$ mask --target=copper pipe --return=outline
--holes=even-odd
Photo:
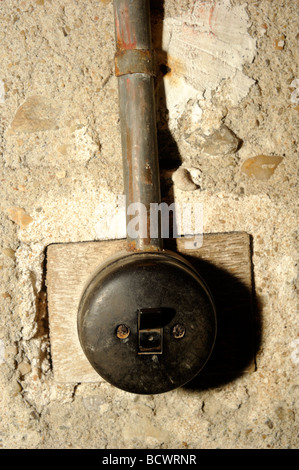
[[[133,203],[142,203],[146,209],[146,236],[134,238],[127,236],[128,244],[128,250],[155,251],[162,249],[162,242],[159,228],[158,236],[151,237],[150,228],[150,203],[161,203],[160,182],[156,125],[156,115],[154,95],[154,72],[151,35],[149,0],[114,0],[115,30],[117,48],[115,58],[115,71],[118,78],[121,134],[122,144],[124,183],[127,207]],[[127,218],[127,225],[134,216],[130,215]]]

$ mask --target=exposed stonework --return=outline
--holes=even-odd
[[[46,247],[50,244],[93,240],[117,234],[116,228],[100,225],[112,209],[119,210],[117,195],[123,193],[122,161],[118,115],[117,81],[113,74],[114,32],[112,1],[107,0],[2,0],[0,4],[1,65],[0,70],[0,148],[1,158],[0,239],[1,312],[0,323],[0,446],[8,448],[298,448],[298,374],[299,370],[297,268],[298,227],[296,205],[298,198],[298,88],[299,72],[297,3],[291,0],[164,1],[152,0],[153,34],[161,76],[157,88],[159,143],[161,157],[163,198],[183,203],[200,202],[204,204],[204,232],[246,231],[252,235],[254,272],[260,331],[256,371],[203,389],[181,389],[160,396],[134,396],[118,390],[107,384],[55,384],[53,380],[44,277]],[[209,136],[222,125],[231,130],[241,144],[227,151],[208,156],[201,152],[198,143],[187,138],[194,133]],[[251,177],[241,170],[247,160],[260,155],[283,158],[269,179]],[[189,171],[193,182],[200,187],[193,191],[181,191],[172,180],[172,174],[181,164]],[[18,216],[8,217],[13,207],[17,212]]]

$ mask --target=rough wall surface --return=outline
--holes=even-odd
[[[118,195],[123,192],[117,85],[113,70],[114,42],[113,8],[110,0],[1,0],[0,5],[0,85],[1,219],[0,274],[1,278],[0,357],[0,446],[9,448],[298,448],[298,390],[299,344],[297,280],[297,203],[299,80],[297,4],[291,0],[214,0],[152,1],[153,39],[160,69],[156,90],[157,98],[162,194],[179,202],[202,202],[204,206],[204,232],[246,231],[252,235],[254,278],[257,297],[260,332],[256,371],[206,389],[181,389],[159,396],[137,396],[120,391],[107,384],[56,384],[53,377],[46,302],[45,269],[45,250],[48,244],[92,240],[112,236],[109,204],[118,212]]]

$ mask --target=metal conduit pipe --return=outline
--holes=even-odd
[[[156,125],[156,115],[154,95],[154,71],[151,36],[149,0],[114,0],[115,31],[116,39],[115,72],[118,79],[121,134],[123,155],[123,163],[124,183],[127,207],[132,203],[141,203],[146,207],[147,217],[146,238],[137,237],[133,239],[128,235],[128,250],[156,251],[162,249],[162,242],[159,228],[159,236],[151,239],[150,228],[150,203],[160,203],[160,182]],[[131,220],[132,215],[128,215],[127,224]]]

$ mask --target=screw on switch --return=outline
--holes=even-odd
[[[127,326],[123,324],[122,324],[118,326],[116,330],[116,336],[120,339],[126,339],[130,334],[130,328]]]
[[[172,332],[172,334],[174,338],[179,339],[183,338],[185,335],[186,331],[185,327],[181,324],[177,324],[173,327]]]

